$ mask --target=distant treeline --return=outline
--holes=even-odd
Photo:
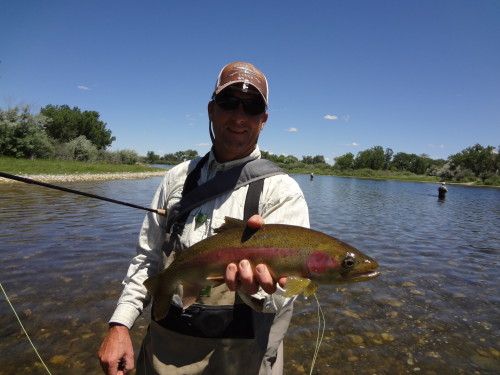
[[[31,113],[29,106],[17,107],[5,110],[0,109],[0,156],[33,159],[55,159],[85,161],[100,161],[113,163],[132,164],[143,161],[153,164],[157,163],[175,165],[185,160],[190,160],[199,156],[196,150],[180,151],[159,156],[152,151],[148,151],[146,157],[141,157],[133,150],[121,150],[110,152],[106,150],[115,139],[96,111],[82,111],[77,107],[47,105],[37,114]],[[371,176],[370,171],[379,171],[389,173],[411,174],[436,177],[446,181],[467,182],[474,182],[479,180],[485,184],[500,185],[499,171],[500,167],[499,147],[476,144],[444,159],[432,159],[426,154],[417,155],[400,152],[396,153],[391,149],[378,146],[354,154],[348,153],[335,158],[333,165],[327,164],[323,155],[303,156],[300,160],[292,155],[276,155],[263,150],[262,157],[273,161],[289,172],[344,175],[348,176],[359,175]]]
[[[274,162],[287,171],[306,173],[348,175],[348,176],[360,174],[361,171],[384,171],[388,173],[402,173],[437,177],[445,181],[464,182],[474,182],[478,180],[485,184],[496,185],[500,184],[499,172],[500,166],[499,148],[477,144],[449,157],[446,159],[432,159],[426,154],[419,155],[400,152],[394,153],[393,149],[376,146],[366,150],[358,152],[356,156],[351,152],[335,158],[333,165],[327,164],[323,155],[310,156],[303,156],[300,160],[292,155],[276,155],[262,150],[262,157]],[[186,160],[190,160],[199,156],[196,150],[186,150],[160,156],[149,150],[145,160],[151,164],[159,163],[175,165]],[[370,172],[362,174],[370,177]]]
[[[0,109],[0,156],[33,159],[54,159],[84,161],[99,161],[115,163],[135,164],[140,158],[134,150],[121,150],[113,152],[105,151],[115,139],[111,134],[111,130],[106,129],[106,123],[99,120],[99,113],[95,111],[82,111],[77,107],[71,108],[66,105],[58,106],[48,105],[40,110],[39,114],[32,114],[29,106],[16,107],[6,110]]]

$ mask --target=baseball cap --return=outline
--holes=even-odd
[[[250,63],[242,62],[233,62],[223,67],[218,76],[213,94],[216,95],[229,86],[240,83],[242,84],[241,91],[246,92],[260,94],[264,100],[267,107],[268,103],[268,87],[267,80],[263,73]]]

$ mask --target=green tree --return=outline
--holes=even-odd
[[[314,158],[311,156],[303,156],[301,162],[305,164],[314,164]]]
[[[495,153],[495,146],[482,147],[479,143],[456,154],[450,156],[449,159],[453,167],[460,167],[463,169],[470,169],[478,178],[482,175],[490,174],[497,171],[498,165],[498,153]]]
[[[326,164],[326,162],[324,156],[320,155],[317,155],[313,157],[313,164]]]
[[[71,108],[67,105],[56,106],[52,105],[48,105],[41,109],[41,114],[48,117],[50,120],[45,126],[45,130],[50,137],[64,143],[68,142],[80,136],[85,136],[98,150],[105,149],[117,138],[111,136],[111,130],[106,129],[106,123],[99,120],[99,113],[95,111],[82,111],[77,107]]]
[[[284,163],[287,164],[295,164],[299,162],[299,159],[296,157],[292,155],[287,155],[284,159]]]
[[[278,156],[275,154],[271,153],[267,151],[261,151],[261,157],[264,159],[272,161],[276,163],[278,162]]]
[[[384,155],[384,170],[386,170],[390,169],[392,158],[394,153],[392,149],[388,148],[386,148]]]
[[[82,135],[64,144],[64,153],[67,159],[71,160],[82,161],[87,161],[92,162],[97,160],[98,156],[98,151],[95,145],[86,138],[86,137]]]
[[[156,163],[160,158],[159,154],[158,156],[154,151],[148,151],[146,157],[146,162],[152,164]]]
[[[402,171],[409,171],[411,167],[412,160],[412,156],[410,154],[402,152],[399,152],[394,155],[391,165],[391,166],[397,170]]]
[[[358,169],[366,168],[376,170],[381,170],[384,168],[385,158],[385,154],[383,148],[380,146],[376,146],[370,149],[358,152],[355,160],[354,167]]]
[[[6,110],[0,110],[0,154],[18,158],[45,158],[52,157],[54,153],[54,147],[51,142],[44,129],[44,126],[47,122],[47,118],[41,114],[35,115],[31,114],[29,105],[22,107],[17,107]]]
[[[335,158],[334,169],[342,171],[352,169],[354,166],[354,154],[349,152],[343,155],[336,157]]]
[[[178,151],[174,153],[172,153],[164,154],[162,158],[163,162],[175,165],[187,160],[192,160],[198,157],[199,157],[198,151],[190,149],[188,150],[182,151]]]

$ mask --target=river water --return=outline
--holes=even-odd
[[[313,374],[359,374],[373,375],[414,374],[441,375],[500,374],[500,189],[450,185],[447,199],[438,201],[436,184],[366,180],[317,175],[312,182],[307,175],[294,175],[306,195],[310,210],[311,227],[349,243],[377,260],[381,267],[381,277],[367,282],[342,286],[320,286],[317,295],[325,316],[326,328]],[[144,215],[142,211],[40,187],[18,183],[0,183],[0,219],[1,283],[38,351],[53,374],[98,374],[100,370],[96,353],[107,329],[107,321],[121,292],[121,281],[135,252],[134,244]],[[0,295],[0,374],[46,374],[5,297]],[[294,317],[285,342],[286,374],[309,374],[318,334],[318,310],[314,297],[305,300],[301,297],[296,304]],[[161,178],[142,180],[98,181],[60,184],[66,187],[147,206]],[[148,323],[146,312],[136,323],[132,335],[137,351]]]

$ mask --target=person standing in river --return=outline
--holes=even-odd
[[[99,359],[104,372],[109,375],[124,374],[136,367],[138,374],[242,374],[277,375],[283,373],[283,340],[292,315],[293,299],[283,298],[283,280],[273,280],[265,264],[251,265],[246,259],[237,264],[227,264],[225,284],[203,291],[193,306],[184,310],[180,297],[175,295],[166,317],[158,321],[151,321],[135,366],[133,350],[129,332],[137,318],[151,300],[142,282],[169,265],[176,251],[181,251],[211,235],[223,224],[225,216],[246,219],[248,227],[258,228],[265,223],[290,224],[309,227],[308,209],[302,192],[297,183],[288,175],[279,172],[259,179],[264,183],[253,189],[250,183],[213,197],[184,215],[172,216],[183,200],[183,194],[215,179],[218,174],[231,173],[262,158],[257,142],[268,118],[268,84],[265,75],[250,63],[236,62],[227,65],[220,71],[212,97],[208,104],[209,130],[212,141],[212,149],[205,157],[185,162],[173,168],[166,175],[153,198],[152,207],[166,209],[170,215],[166,218],[152,213],[147,215],[142,226],[137,247],[137,256],[133,259],[124,282],[124,289],[110,323],[110,329],[99,350]],[[258,312],[245,303],[250,296],[261,303],[264,311]],[[264,169],[261,174],[270,175]]]
[[[445,182],[442,182],[438,189],[438,197],[439,199],[443,199],[445,198],[448,191],[446,185],[445,187]]]

